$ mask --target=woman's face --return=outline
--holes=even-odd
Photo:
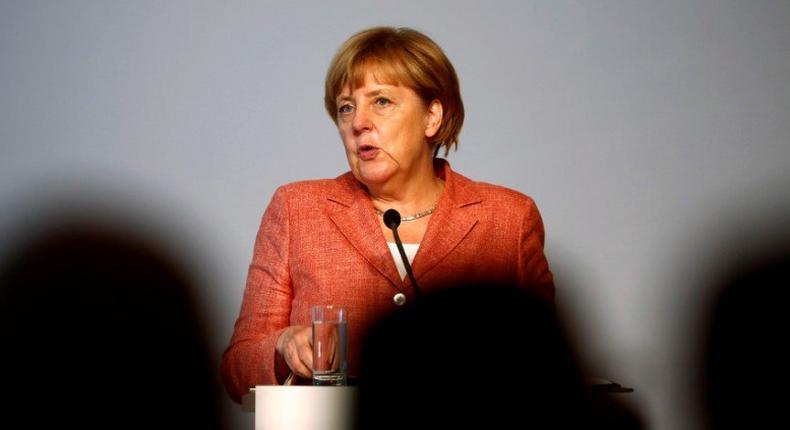
[[[432,168],[432,149],[428,141],[437,131],[441,121],[441,103],[437,100],[426,106],[418,95],[407,86],[378,83],[369,72],[363,85],[353,89],[346,87],[338,96],[336,100],[338,108],[337,124],[345,149],[350,168],[355,177],[365,185],[381,185],[394,178],[399,178],[405,181],[420,169]]]

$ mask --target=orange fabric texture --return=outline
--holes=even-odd
[[[399,291],[414,301],[410,279],[401,279],[365,188],[349,172],[334,179],[297,182],[278,188],[264,214],[256,240],[241,308],[230,343],[224,353],[221,368],[223,381],[232,398],[238,401],[252,386],[277,384],[275,373],[275,345],[278,337],[289,325],[309,325],[311,305],[328,304],[344,306],[348,312],[349,375],[356,375],[361,342],[367,329],[380,318],[396,310],[391,297]],[[437,175],[445,179],[445,188],[411,266],[422,292],[469,283],[503,283],[528,288],[548,299],[554,298],[553,278],[543,251],[545,230],[538,210],[531,198],[514,190],[470,180],[452,170],[445,160],[436,160]]]

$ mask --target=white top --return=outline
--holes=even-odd
[[[403,280],[407,275],[407,273],[396,244],[395,242],[388,242],[389,249],[392,255],[400,276]],[[411,265],[418,250],[420,245],[419,243],[404,243],[403,245],[404,251],[406,255],[410,265]]]

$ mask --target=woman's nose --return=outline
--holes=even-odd
[[[371,129],[371,121],[370,117],[368,113],[365,109],[355,109],[352,124],[354,131],[358,133]]]

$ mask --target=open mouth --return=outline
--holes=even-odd
[[[378,153],[379,148],[368,144],[361,144],[358,149],[358,154],[361,159],[366,161],[374,159]]]

